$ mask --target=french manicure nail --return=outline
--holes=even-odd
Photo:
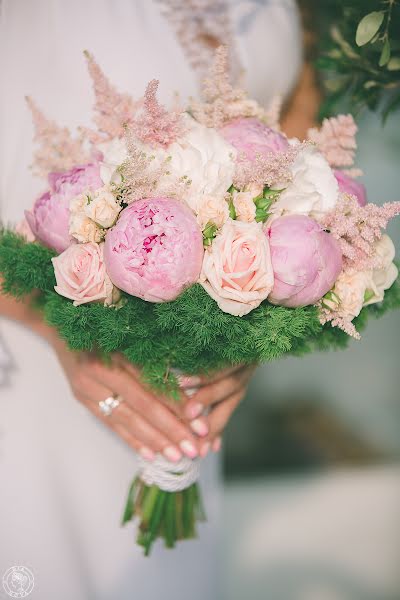
[[[185,454],[190,458],[195,458],[198,454],[197,450],[193,444],[188,440],[184,440],[180,442],[180,447],[184,454]]]
[[[200,455],[203,459],[208,453],[210,448],[210,442],[206,441],[202,446],[200,450]]]
[[[182,456],[178,449],[172,446],[167,446],[163,451],[164,456],[170,461],[173,462],[177,462],[181,460]]]
[[[155,457],[155,456],[154,452],[150,449],[146,447],[142,447],[139,451],[140,455],[146,460],[151,462],[154,461]]]
[[[208,434],[208,427],[204,422],[199,419],[196,419],[192,421],[191,420],[190,425],[191,429],[198,435],[202,437]]]
[[[219,437],[215,439],[212,445],[212,448],[213,452],[218,453],[221,448],[221,438]]]
[[[203,411],[204,407],[203,404],[199,403],[193,403],[195,404],[190,404],[185,408],[186,416],[190,419],[194,419],[200,415]]]

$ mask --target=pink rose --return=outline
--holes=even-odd
[[[274,219],[266,229],[271,251],[271,257],[275,280],[272,292],[268,299],[271,303],[289,307],[304,306],[314,304],[319,300],[332,288],[342,269],[342,255],[339,244],[333,236],[323,230],[319,224],[309,217],[302,215],[288,215]]]
[[[209,295],[217,302],[221,310],[236,316],[242,316],[254,309],[268,296],[272,289],[274,281],[268,241],[262,229],[261,223],[251,223],[236,221],[229,219],[213,242],[211,247],[205,252],[200,282]]]
[[[238,159],[244,154],[248,160],[254,160],[257,154],[266,157],[270,154],[285,151],[289,146],[288,142],[285,136],[267,126],[263,122],[256,118],[238,118],[220,128],[219,132],[225,140],[229,142],[238,152]]]
[[[105,261],[110,278],[117,287],[132,295],[151,302],[162,302],[174,300],[186,287],[196,282],[199,276],[204,252],[201,231],[192,212],[186,205],[175,199],[161,197],[138,200],[123,210],[115,226],[107,232],[105,244]]]
[[[59,294],[74,301],[75,306],[89,302],[102,301],[106,304],[112,304],[116,299],[115,291],[106,271],[103,255],[104,244],[90,243],[72,245],[58,256],[52,259],[55,273],[56,281],[55,291]]]
[[[69,232],[69,210],[70,200],[85,190],[93,191],[103,185],[99,173],[99,166],[93,162],[88,164],[73,168],[68,171],[57,173],[50,173],[48,179],[50,186],[50,190],[41,195],[36,201],[31,212],[26,210],[25,215],[32,232],[39,241],[60,253],[64,251],[73,241]]]
[[[365,206],[367,203],[366,189],[364,185],[351,177],[348,174],[341,170],[334,170],[334,174],[339,186],[339,192],[346,193],[355,196],[360,206]]]

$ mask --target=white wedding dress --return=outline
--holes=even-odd
[[[210,456],[204,465],[202,485],[209,523],[200,526],[200,541],[181,543],[172,553],[157,545],[150,559],[144,559],[135,544],[134,527],[118,527],[128,484],[135,473],[135,455],[74,399],[55,357],[46,344],[20,325],[1,320],[1,337],[6,341],[0,355],[0,451],[0,576],[12,565],[23,565],[31,569],[36,580],[32,598],[65,600],[184,599],[219,600],[217,559],[219,486],[218,461]],[[5,225],[17,222],[46,183],[33,178],[28,168],[33,153],[31,120],[23,96],[29,93],[48,116],[68,126],[89,125],[93,98],[82,50],[89,49],[118,88],[139,98],[150,78],[159,78],[161,99],[167,102],[176,89],[184,96],[197,94],[198,78],[191,68],[170,20],[163,15],[161,3],[149,0],[0,0],[0,70],[2,91],[0,97],[0,215]],[[294,83],[300,63],[300,28],[294,0],[237,1],[228,2],[237,53],[246,72],[245,83],[251,94],[265,106],[276,93],[286,94]],[[203,2],[205,12],[211,7],[209,18],[214,19],[216,7],[225,2]]]

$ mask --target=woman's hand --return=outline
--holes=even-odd
[[[200,447],[199,441],[190,428],[159,399],[140,382],[138,371],[132,367],[125,369],[119,364],[107,366],[89,354],[71,352],[60,339],[55,338],[52,343],[76,398],[108,427],[116,433],[131,447],[148,460],[154,459],[155,453],[161,453],[172,462],[180,460],[183,454],[194,459],[199,453]],[[119,395],[123,400],[119,406],[113,410],[111,416],[104,416],[99,407],[100,402],[113,395]]]
[[[200,386],[199,390],[193,394],[185,404],[184,413],[193,431],[204,438],[200,448],[200,455],[205,456],[210,448],[216,452],[220,449],[222,432],[235,409],[246,394],[248,383],[256,367],[252,365],[237,367],[219,372],[211,379],[183,378],[181,383],[183,390],[189,390],[195,386]]]

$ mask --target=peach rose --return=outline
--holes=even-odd
[[[233,202],[236,213],[236,216],[239,221],[250,222],[255,221],[256,210],[256,206],[254,202],[254,197],[255,197],[251,191],[243,192],[235,192],[233,195]]]
[[[197,220],[202,230],[210,222],[215,224],[219,229],[226,222],[229,216],[229,207],[227,201],[222,196],[202,195],[197,202]]]
[[[254,309],[267,297],[273,288],[274,280],[268,240],[263,232],[261,223],[247,223],[229,219],[215,239],[209,249],[205,253],[200,281],[203,287],[218,304],[221,310],[236,316],[242,316]]]
[[[113,304],[117,301],[119,294],[111,282],[107,274],[103,258],[103,250],[104,244],[89,243],[72,245],[59,255],[52,259],[57,284],[54,289],[59,294],[74,301],[74,306],[95,301],[103,301],[105,305]]]

